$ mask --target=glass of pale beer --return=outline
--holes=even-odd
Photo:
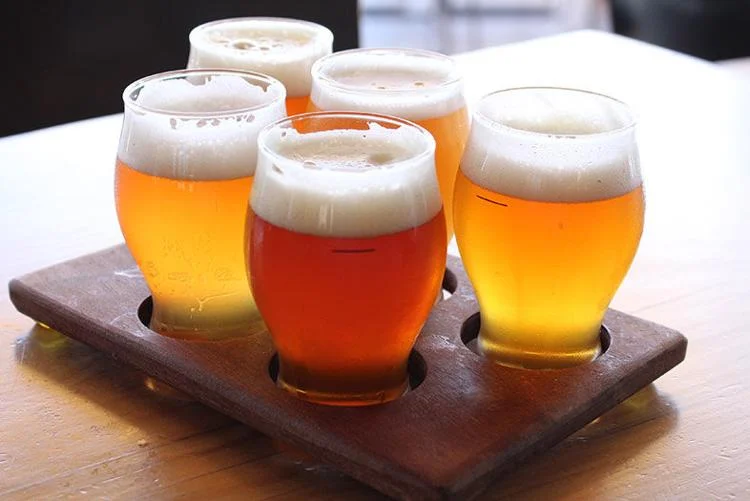
[[[434,141],[427,130],[395,117],[338,112],[296,115],[268,127],[259,135],[259,156],[248,219],[247,238],[250,274],[254,296],[275,344],[279,359],[278,385],[300,398],[321,404],[355,406],[383,403],[400,397],[407,388],[407,359],[419,333],[428,316],[442,280],[447,248],[443,210],[434,167]]]
[[[115,192],[117,213],[123,236],[152,293],[153,309],[150,326],[156,332],[174,337],[197,339],[220,339],[248,335],[262,321],[253,301],[245,270],[244,231],[247,206],[255,169],[258,133],[266,125],[285,116],[285,88],[280,82],[263,74],[228,70],[181,70],[149,76],[133,83],[124,90],[124,116],[116,164]]]
[[[324,111],[343,110],[388,114],[415,122],[429,131],[436,141],[436,170],[445,209],[447,237],[449,242],[453,235],[452,202],[455,177],[469,131],[467,112],[462,79],[454,61],[447,56],[435,52],[411,49],[387,48],[383,49],[356,49],[338,52],[320,59],[313,66],[309,111]]]
[[[589,362],[600,353],[600,331],[605,311],[629,268],[638,247],[644,223],[644,199],[633,115],[625,104],[607,96],[580,90],[552,88],[522,88],[498,91],[481,98],[474,113],[471,133],[455,184],[454,217],[458,247],[479,302],[481,324],[478,341],[480,351],[502,364],[531,368],[558,368]]]
[[[287,90],[287,114],[291,116],[306,111],[311,87],[311,67],[316,60],[332,52],[333,34],[328,28],[315,23],[289,18],[244,17],[224,19],[206,23],[193,28],[189,34],[190,50],[187,68],[231,68],[255,71],[270,75],[283,83]]]

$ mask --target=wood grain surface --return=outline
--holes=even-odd
[[[161,336],[149,330],[141,313],[149,292],[128,250],[122,245],[75,259],[16,279],[10,282],[10,299],[20,312],[134,367],[224,413],[274,437],[293,444],[387,494],[402,499],[467,499],[481,492],[497,474],[507,472],[526,457],[550,447],[656,379],[684,359],[687,342],[682,335],[670,329],[611,310],[606,315],[605,352],[593,362],[565,370],[522,370],[499,366],[469,350],[464,344],[466,321],[479,310],[473,291],[459,258],[448,258],[453,295],[435,305],[414,348],[421,363],[411,365],[421,373],[412,375],[419,385],[397,401],[380,406],[352,409],[315,405],[299,400],[276,387],[268,371],[274,348],[265,329],[242,339],[220,342],[193,342]]]
[[[530,459],[491,485],[479,500],[518,499],[750,499],[750,391],[746,374],[750,358],[750,141],[750,82],[712,64],[605,33],[582,32],[458,55],[470,102],[489,90],[518,85],[568,85],[609,93],[631,104],[639,115],[639,138],[647,199],[646,226],[638,255],[612,306],[616,309],[675,329],[686,334],[691,347],[684,363],[547,452]],[[299,450],[195,402],[91,348],[41,328],[14,309],[2,289],[0,305],[0,499],[291,499],[376,500],[382,495]],[[17,276],[122,242],[113,205],[113,168],[121,117],[112,116],[0,139],[0,280],[5,283]]]

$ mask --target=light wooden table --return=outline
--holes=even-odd
[[[467,78],[467,95],[471,101],[491,89],[519,85],[568,85],[606,92],[629,102],[640,116],[640,141],[647,196],[646,228],[638,255],[612,306],[682,331],[690,340],[686,361],[640,393],[545,454],[526,463],[496,483],[481,499],[750,499],[750,238],[750,84],[712,64],[604,33],[580,32],[516,45],[484,50],[457,56]],[[89,348],[38,327],[13,309],[4,290],[0,291],[0,499],[101,498],[380,499],[380,494],[295,451],[196,403],[185,400]],[[113,166],[121,117],[111,116],[0,139],[0,281],[7,283],[12,277],[121,242],[113,206]]]

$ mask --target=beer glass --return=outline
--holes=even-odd
[[[278,18],[247,17],[217,20],[197,26],[189,33],[190,51],[187,68],[232,68],[257,71],[278,79],[285,85],[287,92],[287,114],[291,116],[306,111],[311,85],[311,67],[316,60],[332,52],[333,34],[328,28],[318,24],[294,19]]]
[[[626,105],[610,97],[580,90],[552,88],[523,88],[498,91],[481,99],[473,116],[471,133],[456,181],[454,215],[458,248],[479,301],[481,324],[478,341],[481,352],[503,364],[532,368],[556,368],[584,363],[595,358],[600,350],[600,328],[606,309],[627,272],[637,250],[644,222],[644,199],[633,117]]]
[[[463,91],[463,83],[455,64],[451,58],[435,52],[394,48],[390,49],[356,49],[338,52],[320,59],[313,65],[312,74],[313,82],[308,110],[313,111],[351,110],[361,112],[384,113],[412,121],[427,129],[436,139],[436,170],[445,211],[447,235],[449,242],[453,235],[452,202],[455,177],[468,133],[468,117]]]
[[[245,335],[262,322],[253,301],[245,270],[244,247],[244,228],[248,199],[255,169],[258,133],[263,126],[284,116],[285,89],[278,80],[256,73],[226,70],[183,70],[152,75],[132,83],[124,90],[124,116],[116,163],[115,194],[118,219],[127,245],[141,271],[152,294],[153,310],[150,326],[156,332],[179,338],[218,339]]]
[[[278,385],[305,400],[332,405],[370,405],[396,399],[407,389],[407,360],[415,341],[429,313],[442,280],[447,247],[444,218],[434,166],[434,140],[427,131],[407,121],[377,115],[341,113],[314,113],[294,116],[268,127],[259,135],[259,157],[248,220],[247,243],[253,293],[277,349],[279,360]]]

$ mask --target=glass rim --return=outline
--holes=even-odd
[[[229,116],[263,109],[278,102],[283,102],[286,98],[286,88],[280,81],[266,74],[248,70],[209,68],[195,68],[193,69],[178,69],[157,73],[143,77],[130,83],[123,91],[122,98],[126,108],[156,115],[179,117],[216,117]],[[178,111],[140,104],[132,97],[135,92],[150,84],[181,78],[201,75],[208,76],[215,75],[237,76],[246,79],[250,77],[256,82],[261,81],[268,84],[268,88],[278,87],[278,94],[267,101],[256,105],[239,107],[228,110],[214,111]]]
[[[538,138],[566,140],[575,139],[596,139],[620,135],[635,128],[638,122],[635,113],[629,105],[621,100],[603,93],[580,88],[556,86],[522,86],[496,90],[482,96],[476,103],[473,117],[485,125],[499,131],[509,131],[515,134]],[[581,134],[562,134],[534,131],[517,128],[487,116],[480,108],[483,103],[497,95],[514,93],[518,91],[560,91],[596,97],[615,104],[625,112],[627,119],[624,124],[610,130]]]
[[[409,127],[419,132],[420,136],[426,139],[426,146],[419,153],[394,163],[396,165],[407,162],[418,162],[435,153],[436,142],[431,133],[423,127],[409,120],[390,115],[366,112],[344,111],[315,111],[283,117],[266,125],[259,131],[257,139],[258,151],[274,159],[281,159],[301,164],[305,161],[296,160],[280,154],[269,146],[266,139],[272,130],[279,128],[284,125],[291,125],[296,121],[319,118],[338,119],[353,119],[393,124]],[[333,128],[332,130],[344,130],[341,128]]]
[[[463,78],[458,69],[455,59],[448,55],[435,51],[412,48],[390,47],[371,47],[367,48],[356,48],[338,51],[319,58],[311,67],[312,82],[319,81],[335,89],[357,94],[371,94],[380,95],[392,93],[397,94],[419,94],[430,93],[462,83]],[[336,59],[366,53],[374,54],[385,53],[403,54],[442,61],[450,64],[450,71],[446,80],[435,86],[420,88],[398,89],[376,89],[366,88],[356,85],[342,83],[324,73],[323,66]]]
[[[257,21],[262,22],[266,21],[277,22],[306,26],[312,29],[316,35],[314,39],[320,38],[324,40],[333,42],[334,36],[333,32],[327,27],[321,24],[315,22],[293,18],[266,16],[238,16],[218,19],[200,24],[192,28],[188,35],[188,39],[189,43],[194,44],[195,40],[200,34],[213,27],[226,24],[230,25],[238,23]]]

